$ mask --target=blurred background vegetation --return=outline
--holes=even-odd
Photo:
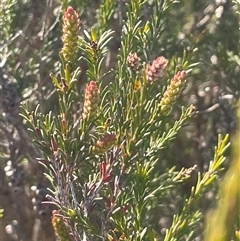
[[[70,5],[78,11],[81,17],[81,31],[85,30],[90,31],[91,27],[95,26],[100,34],[109,28],[115,31],[113,40],[109,44],[109,50],[105,62],[105,70],[116,67],[117,55],[120,44],[122,25],[126,17],[125,3],[129,0],[96,0],[92,1],[82,0],[1,0],[0,5],[0,83],[1,89],[0,128],[0,209],[4,210],[3,218],[0,219],[0,236],[2,241],[19,240],[55,240],[50,218],[51,208],[41,204],[48,184],[43,174],[44,170],[36,161],[36,157],[41,157],[41,152],[33,146],[31,139],[24,123],[19,116],[19,106],[21,101],[29,100],[34,108],[38,102],[42,112],[46,113],[57,105],[57,97],[49,73],[56,72],[59,56],[59,51],[62,46],[61,35],[62,9]],[[157,12],[153,12],[153,1],[149,0],[142,11],[142,19],[145,21],[153,15],[160,19],[164,30],[159,32],[156,28],[156,38],[148,52],[151,61],[161,54],[168,59],[178,59],[177,64],[181,69],[182,57],[184,49],[190,63],[199,63],[188,76],[188,84],[174,110],[174,119],[180,116],[182,106],[193,104],[199,113],[180,134],[171,146],[162,153],[159,165],[159,171],[175,166],[179,169],[196,165],[201,173],[205,172],[208,165],[213,156],[218,134],[234,134],[237,126],[236,115],[236,104],[239,99],[240,91],[240,18],[237,13],[240,9],[240,5],[229,0],[182,0],[175,4],[164,14]],[[171,222],[172,214],[176,212],[181,205],[181,199],[176,198],[188,194],[196,181],[194,177],[176,191],[167,195],[169,205],[156,209],[157,215],[153,217],[157,229],[163,234]],[[218,191],[218,186],[213,186],[211,192],[207,193],[199,208],[204,213],[214,206]],[[80,60],[79,65],[82,70],[78,80],[80,96],[82,84],[86,82],[87,64]],[[144,61],[144,50],[135,49]],[[203,226],[199,225],[198,239],[202,234]],[[164,5],[164,1],[159,0],[159,5]],[[227,168],[231,158],[226,163]],[[190,240],[197,240],[196,236]],[[170,67],[175,65],[170,62]]]

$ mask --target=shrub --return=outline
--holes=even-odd
[[[29,27],[30,32],[16,32],[19,23],[14,21],[22,6],[14,1],[6,1],[6,5],[1,7],[8,18],[3,18],[1,31],[4,37],[2,68],[8,75],[1,74],[3,119],[1,129],[9,143],[1,146],[6,176],[2,174],[3,182],[2,195],[19,198],[2,205],[4,209],[2,223],[9,235],[4,234],[3,239],[24,240],[124,240],[192,240],[203,239],[203,223],[208,201],[213,207],[218,193],[218,185],[223,169],[228,166],[229,135],[236,129],[235,107],[239,95],[237,77],[238,72],[236,47],[223,53],[221,43],[216,49],[216,55],[211,52],[211,62],[216,57],[220,62],[207,68],[209,79],[213,68],[216,72],[229,62],[228,74],[233,77],[229,85],[221,86],[217,81],[198,83],[198,78],[204,78],[202,59],[210,54],[206,51],[206,42],[214,43],[214,39],[197,30],[181,39],[176,1],[128,1],[124,4],[120,2],[107,0],[100,3],[84,1],[78,3],[73,1],[47,2],[46,9],[43,3],[31,3],[27,1],[22,5],[31,12],[35,20],[45,18],[44,25],[37,21]],[[228,237],[237,232],[236,218],[231,220],[233,227]],[[11,214],[11,204],[19,212]],[[8,182],[6,177],[10,178],[11,188],[4,185]],[[182,15],[181,23],[186,22],[187,17]],[[228,120],[218,118],[228,114]],[[172,26],[176,26],[173,32],[167,30]],[[18,63],[14,58],[14,54],[20,57]],[[44,16],[40,13],[41,8],[45,8]],[[10,73],[19,81],[11,80]],[[77,8],[69,7],[70,2]],[[16,38],[18,44],[12,45]],[[58,21],[62,13],[62,22]],[[20,98],[22,103],[19,111]]]

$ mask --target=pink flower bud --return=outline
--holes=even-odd
[[[62,34],[63,47],[61,51],[61,53],[63,57],[66,62],[72,62],[72,63],[76,60],[78,49],[78,34],[80,26],[80,23],[79,16],[75,10],[70,6],[71,7],[68,7],[64,14],[63,19],[63,36]]]
[[[86,86],[85,91],[85,98],[83,110],[83,119],[87,119],[92,118],[96,115],[97,109],[98,108],[99,96],[100,92],[96,82],[94,81],[90,81],[90,83]]]
[[[164,76],[164,73],[168,63],[168,61],[165,57],[161,56],[159,57],[153,61],[152,65],[147,65],[146,72],[146,76],[149,82],[155,81],[155,80]]]

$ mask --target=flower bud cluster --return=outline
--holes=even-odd
[[[52,222],[55,232],[61,241],[72,241],[72,239],[69,233],[70,233],[62,217],[60,217],[55,215],[59,213],[57,212],[59,211],[55,210],[51,213],[53,214],[52,218]]]
[[[98,106],[99,98],[99,96],[100,92],[96,82],[95,81],[91,81],[86,87],[85,92],[85,97],[83,111],[83,119],[89,119],[93,118],[96,114]]]
[[[140,59],[135,51],[134,53],[130,53],[127,58],[127,62],[130,67],[133,71],[136,71],[138,68],[140,64]]]
[[[174,75],[173,79],[172,79],[170,84],[164,94],[160,102],[161,112],[165,114],[169,114],[172,108],[172,107],[176,101],[176,100],[180,95],[186,81],[185,77],[186,75],[186,71],[184,70],[182,71],[178,71],[178,73]]]
[[[149,82],[152,82],[159,78],[163,77],[164,75],[164,73],[168,63],[168,60],[163,56],[159,56],[159,57],[154,60],[153,59],[152,65],[147,65],[146,70],[146,77]]]
[[[97,154],[102,154],[108,151],[111,147],[111,146],[115,144],[116,140],[117,139],[115,134],[107,133],[101,138],[101,139],[97,141],[96,145],[94,146],[93,151]]]
[[[79,16],[75,10],[71,7],[68,7],[64,15],[63,20],[63,36],[62,34],[63,47],[61,51],[63,57],[66,62],[70,62],[72,63],[76,60],[78,48],[77,41],[78,43],[78,34],[80,26],[80,23]]]

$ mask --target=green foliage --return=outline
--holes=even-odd
[[[5,168],[6,176],[12,177],[11,185],[14,192],[20,190],[18,195],[31,198],[43,230],[46,222],[50,228],[47,233],[55,233],[60,239],[89,240],[162,240],[166,241],[203,239],[204,215],[209,206],[203,207],[204,202],[210,202],[210,206],[214,205],[218,192],[219,181],[229,163],[229,137],[234,130],[236,101],[239,96],[239,31],[234,32],[234,37],[224,36],[232,21],[234,28],[239,28],[237,17],[228,1],[222,11],[223,19],[216,14],[222,8],[208,0],[201,7],[197,2],[157,0],[107,1],[63,1],[44,1],[35,4],[30,1],[5,1],[5,5],[1,5],[1,20],[3,40],[0,44],[3,72],[9,74],[0,76],[3,93],[10,74],[17,79],[15,87],[22,100],[21,115],[24,121],[8,123],[6,117],[2,122],[1,133],[8,133],[9,142],[18,148],[22,142],[27,146],[20,155],[10,144],[1,146],[1,153],[9,150],[10,168]],[[20,182],[14,175],[26,159],[30,170],[37,170],[27,181],[19,174]],[[23,9],[28,9],[36,24],[29,26],[24,18],[22,25],[16,21],[18,12],[25,17]],[[3,116],[18,114],[18,109],[13,113],[3,104]],[[25,25],[26,31],[15,31]],[[19,142],[14,142],[12,136],[17,136]],[[43,209],[46,214],[46,220],[41,213]],[[235,6],[239,7],[239,3],[235,0]],[[19,62],[13,60],[17,55]],[[17,236],[23,240],[28,238]]]
[[[240,162],[240,154],[239,149],[240,145],[240,138],[239,125],[238,127],[238,131],[234,138],[233,143],[233,159],[229,169],[221,183],[220,196],[216,210],[210,212],[207,217],[207,222],[205,240],[223,240],[239,240],[240,236],[240,205],[239,207],[240,199],[240,187],[239,178],[240,168],[239,170]],[[238,124],[240,120],[240,112],[238,109]],[[231,213],[231,215],[228,214]]]
[[[214,182],[218,175],[225,160],[224,153],[229,146],[228,139],[228,134],[223,140],[221,136],[219,136],[218,145],[215,149],[215,153],[214,158],[210,163],[208,171],[202,176],[198,172],[198,178],[196,186],[192,187],[190,197],[185,200],[184,203],[183,209],[180,214],[173,217],[173,222],[171,228],[167,231],[166,236],[164,240],[182,240],[183,237],[190,239],[192,235],[194,235],[193,229],[195,228],[202,215],[200,211],[198,210],[198,206],[196,205],[199,200],[203,195],[207,188]]]
[[[157,196],[166,190],[189,177],[184,170],[180,173],[172,170],[161,186],[159,181],[163,178],[156,168],[156,164],[159,160],[159,152],[168,146],[192,114],[194,110],[192,106],[186,109],[182,108],[182,116],[172,124],[166,125],[169,121],[169,117],[161,109],[161,99],[165,98],[164,91],[165,87],[156,80],[149,82],[148,75],[145,71],[146,66],[143,62],[137,72],[128,67],[128,56],[144,42],[146,51],[150,49],[151,41],[137,42],[142,36],[137,33],[151,32],[156,26],[152,18],[147,22],[148,26],[153,26],[152,30],[147,30],[146,26],[140,19],[140,10],[146,2],[133,1],[126,5],[127,13],[127,19],[123,25],[123,34],[119,51],[117,67],[112,71],[113,79],[104,87],[104,80],[107,72],[103,72],[103,61],[107,50],[106,46],[111,39],[112,31],[103,32],[99,38],[92,27],[91,35],[84,29],[87,41],[80,37],[80,45],[82,52],[86,54],[84,58],[88,64],[87,77],[95,81],[100,89],[100,105],[92,121],[80,117],[79,125],[75,125],[72,116],[72,107],[77,96],[74,89],[79,69],[71,70],[64,62],[60,70],[61,78],[51,75],[58,93],[60,107],[55,114],[51,112],[45,116],[38,112],[38,108],[32,113],[26,106],[23,110],[24,116],[36,138],[36,142],[44,153],[46,158],[43,163],[50,171],[51,175],[50,180],[53,185],[53,201],[62,211],[64,215],[72,220],[69,224],[74,231],[74,239],[81,239],[85,236],[96,239],[101,237],[105,240],[117,239],[120,235],[124,240],[145,240],[152,235],[151,225],[148,221],[148,215],[157,203]],[[202,189],[213,182],[219,169],[224,161],[222,154],[227,147],[227,136],[223,141],[219,140],[219,145],[215,153],[214,161],[210,164],[209,171],[201,178],[199,173],[197,185],[193,188],[181,214],[174,216],[172,226],[166,233],[165,240],[178,240],[188,234],[191,229],[185,229],[185,224],[190,223],[190,227],[195,226],[200,218],[200,211],[193,211],[194,204],[203,194]],[[104,148],[107,132],[117,136],[117,140],[113,147],[109,146],[106,150],[98,155],[94,155],[93,146]],[[88,101],[94,103],[90,93],[86,86],[84,109]],[[174,3],[166,3],[162,7],[163,14]],[[180,93],[182,88],[171,90],[166,96],[176,95],[176,91]],[[196,65],[183,62],[183,66],[187,67]],[[159,176],[153,183],[152,176]],[[138,53],[142,56],[149,56],[142,52]],[[69,217],[69,210],[75,214]],[[159,67],[155,67],[151,67],[157,72]],[[189,169],[189,174],[195,169]],[[139,87],[135,88],[138,81]],[[104,139],[98,139],[105,135]]]

